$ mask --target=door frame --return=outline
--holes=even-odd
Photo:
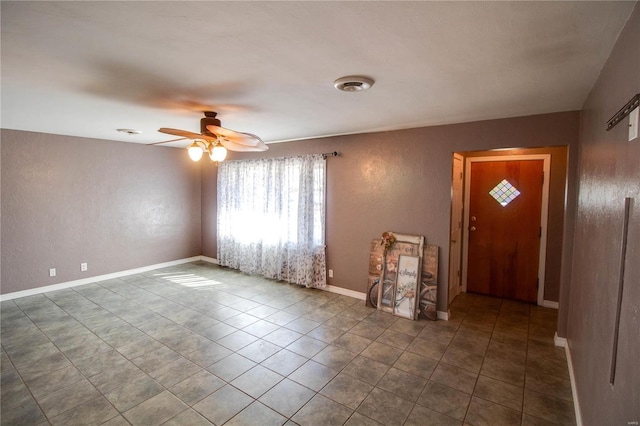
[[[454,222],[458,214],[460,218],[460,236],[456,246],[457,256],[457,263],[452,262],[454,257],[453,240],[450,240],[449,249],[449,259],[448,306],[462,290],[462,251],[464,244],[463,235],[464,237],[464,221],[463,217],[464,205],[464,187],[465,159],[464,155],[454,151],[452,158],[452,174],[455,170],[454,164],[457,158],[460,162],[461,170],[459,178],[452,175],[451,205],[450,220],[450,238],[455,225]],[[454,183],[456,179],[460,180],[461,190],[459,196],[454,193]]]
[[[538,273],[537,305],[542,306],[544,301],[545,276],[547,241],[547,233],[550,179],[550,172],[551,154],[525,154],[523,155],[489,156],[483,157],[467,157],[465,162],[464,185],[463,235],[462,276],[462,291],[467,292],[468,253],[469,223],[469,214],[471,171],[471,163],[476,162],[507,161],[536,160],[543,160],[543,171],[544,175],[542,196],[541,213],[541,230]]]

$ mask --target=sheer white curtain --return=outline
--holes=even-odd
[[[217,192],[218,226],[218,247],[217,256],[220,264],[251,274],[260,274],[267,277],[311,287],[326,287],[325,232],[325,180],[326,160],[321,154],[298,157],[223,162],[219,163]]]

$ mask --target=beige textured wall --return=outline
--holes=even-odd
[[[628,141],[628,120],[624,120],[611,130],[606,132],[606,122],[640,90],[640,4],[636,4],[634,11],[619,37],[611,54],[583,107],[580,130],[579,178],[572,276],[570,291],[562,296],[561,303],[568,307],[567,337],[576,379],[577,396],[584,425],[624,425],[640,422],[640,368],[638,362],[640,347],[640,140]],[[615,382],[612,387],[609,382],[618,291],[618,282],[621,276],[621,247],[625,196],[632,199],[625,270]]]
[[[216,212],[217,198],[217,165],[211,162],[205,157],[201,158],[202,168],[202,189],[201,193],[202,213],[202,254],[212,258],[217,258],[217,216]]]
[[[94,140],[20,131],[2,130],[1,161],[1,255],[2,261],[1,290],[3,294],[195,256],[201,254],[201,187],[200,164],[191,163],[182,150],[100,140]],[[51,279],[47,271],[55,266],[58,275]],[[80,262],[88,262],[88,271],[80,272]]]
[[[438,310],[446,311],[446,288],[448,280],[448,256],[452,152],[471,151],[513,147],[535,147],[568,146],[570,152],[577,146],[579,112],[565,112],[552,114],[412,129],[407,130],[335,137],[284,143],[272,144],[266,153],[230,154],[229,159],[288,156],[335,151],[342,152],[340,157],[328,159],[326,235],[328,267],[334,271],[334,278],[330,279],[328,284],[365,293],[367,284],[368,253],[370,241],[386,230],[404,233],[425,235],[428,243],[440,246]],[[215,164],[208,164],[202,172],[208,181],[202,185],[208,201],[203,203],[203,216],[217,217],[212,190]],[[203,232],[204,255],[216,257],[217,245],[210,240],[216,235],[212,232]]]
[[[2,292],[7,293],[201,254],[217,258],[216,229],[216,190],[217,166],[212,163],[190,163],[183,150],[2,130]],[[365,292],[369,242],[385,230],[426,235],[428,243],[440,246],[440,287],[445,289],[447,281],[451,154],[455,152],[512,147],[575,146],[579,113],[569,112],[535,116],[276,144],[265,154],[231,154],[230,158],[254,158],[259,155],[284,156],[340,150],[341,157],[328,159],[327,196],[327,227],[328,265],[335,273],[329,284],[361,292]],[[58,267],[58,277],[50,279],[47,273],[49,267]],[[89,262],[89,272],[80,274],[79,262]],[[441,292],[438,309],[446,310],[445,294]]]

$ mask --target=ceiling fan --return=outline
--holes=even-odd
[[[186,139],[193,140],[193,142],[188,148],[189,157],[194,161],[199,161],[205,151],[213,161],[222,161],[226,158],[227,150],[233,151],[244,152],[264,151],[268,150],[268,146],[257,136],[249,133],[239,132],[222,127],[220,120],[216,118],[217,113],[212,111],[205,111],[204,116],[200,122],[200,133],[196,133],[178,129],[166,128],[159,128],[159,132],[181,137],[180,138],[167,141],[153,143],[149,145],[161,144]]]

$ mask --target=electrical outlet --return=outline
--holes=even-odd
[[[49,276],[51,277],[55,277],[56,275],[56,269],[54,268],[50,268],[49,271]]]
[[[334,270],[330,269],[328,271],[329,278],[333,278],[333,271]]]
[[[81,263],[80,268],[80,269],[82,272],[87,271],[87,263]]]

